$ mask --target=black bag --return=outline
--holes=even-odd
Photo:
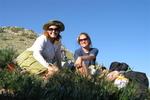
[[[136,99],[139,100],[145,100],[146,99],[148,94],[147,95],[148,92],[149,82],[147,77],[145,73],[133,71],[129,71],[129,72],[124,73],[124,76],[129,79],[129,83],[134,82],[135,83],[137,87],[136,88],[136,94],[135,92],[136,96]]]
[[[112,62],[109,69],[111,71],[126,71],[131,68],[129,66],[128,64],[121,62],[123,63],[117,62]]]
[[[68,61],[66,62],[65,62],[63,66],[64,68],[68,68],[72,70],[75,70],[74,63],[72,61]]]

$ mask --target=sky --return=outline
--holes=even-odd
[[[97,58],[97,62],[109,68],[110,64],[114,61],[123,62],[127,63],[132,69],[136,71],[145,72],[149,77],[150,75],[150,17],[150,0],[0,0],[0,26],[16,26],[25,28],[30,29],[34,31],[40,35],[43,31],[42,26],[50,20],[55,19],[62,21],[65,25],[65,31],[61,33],[62,37],[62,41],[63,45],[73,53],[79,46],[76,40],[78,36],[81,32],[86,32],[90,35],[92,42],[93,47],[98,48],[99,52]]]

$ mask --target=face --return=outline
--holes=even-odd
[[[84,35],[80,35],[79,40],[79,42],[82,48],[83,47],[86,48],[84,47],[89,47],[89,42],[88,38]]]
[[[59,28],[57,27],[59,26],[52,25],[48,27],[47,31],[50,37],[53,38],[57,38],[57,37],[60,32]]]

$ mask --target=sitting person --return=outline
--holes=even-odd
[[[80,34],[77,39],[78,44],[81,46],[79,49],[75,50],[74,57],[74,61],[75,59],[74,65],[77,71],[78,72],[85,76],[88,76],[90,74],[89,71],[89,66],[94,65],[95,65],[96,57],[98,53],[98,49],[96,48],[92,48],[92,46],[91,48],[92,44],[91,40],[88,34],[86,33],[80,33]]]
[[[52,20],[47,23],[43,25],[43,27],[44,31],[42,35],[37,38],[33,45],[22,53],[17,57],[16,62],[21,68],[21,69],[25,70],[30,73],[35,74],[40,74],[44,73],[46,76],[50,76],[57,72],[58,72],[61,67],[61,36],[60,34],[65,28],[64,24],[60,21],[56,20]]]

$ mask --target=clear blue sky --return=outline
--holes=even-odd
[[[150,77],[150,17],[150,0],[0,0],[0,26],[17,26],[22,27],[33,30],[37,33],[41,34],[43,32],[42,27],[44,23],[51,19],[57,19],[62,21],[65,23],[66,29],[62,34],[62,42],[66,47],[73,52],[79,47],[76,41],[77,36],[81,32],[87,32],[91,37],[93,43],[93,47],[99,48],[99,53],[97,58],[97,62],[109,68],[111,62],[116,61],[125,62],[130,65],[130,67],[137,71],[141,71],[147,73]]]

